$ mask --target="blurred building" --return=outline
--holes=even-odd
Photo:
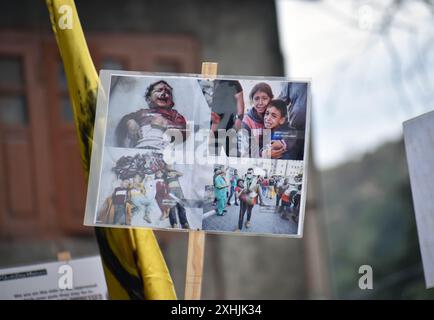
[[[296,176],[303,173],[303,162],[301,161],[274,161],[276,162],[272,162],[272,167],[270,171],[270,175],[278,175],[287,177],[290,176]]]
[[[64,73],[50,24],[47,10],[43,1],[2,1],[0,10],[0,266],[13,265],[52,260],[58,250],[70,250],[73,257],[98,253],[92,229],[82,226],[86,191]],[[92,56],[98,70],[102,68],[147,71],[199,73],[202,60],[219,62],[219,74],[278,76],[283,75],[283,63],[280,51],[274,1],[219,1],[179,1],[171,0],[149,1],[129,0],[123,1],[79,0],[76,5]],[[316,182],[309,184],[308,207],[303,239],[291,239],[208,235],[207,242],[203,298],[281,298],[324,298],[330,295],[328,265],[320,215],[314,189]],[[158,236],[176,285],[178,296],[182,297],[186,261],[187,237],[185,233],[158,232]],[[312,166],[311,175],[314,182],[315,176]]]

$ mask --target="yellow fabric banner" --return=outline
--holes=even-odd
[[[177,299],[172,280],[156,239],[153,230],[133,229],[96,228],[95,229],[108,287],[110,299]],[[52,26],[61,55],[67,79],[69,93],[72,105],[86,179],[88,178],[90,163],[98,84],[98,77],[86,43],[75,5],[74,0],[46,0]]]

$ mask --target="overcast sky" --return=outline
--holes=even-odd
[[[324,0],[320,1],[276,0],[282,50],[285,60],[286,75],[293,77],[308,77],[312,78],[313,100],[313,122],[315,157],[320,168],[332,167],[349,159],[353,159],[368,151],[372,150],[387,141],[398,139],[402,134],[402,122],[427,111],[434,109],[434,11],[421,1],[404,1],[404,5],[396,10],[390,7],[391,1]],[[379,31],[389,15],[393,18],[387,35]]]

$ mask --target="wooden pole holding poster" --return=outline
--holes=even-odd
[[[66,262],[70,260],[71,260],[71,255],[69,251],[62,251],[57,253],[57,260],[60,261]]]
[[[204,231],[189,231],[187,263],[186,280],[184,299],[189,300],[199,300],[201,297],[201,290],[203,270],[204,257],[205,239],[205,235]]]
[[[187,262],[186,279],[184,299],[189,300],[199,300],[201,297],[201,291],[203,270],[205,242],[205,235],[204,231],[189,231]],[[202,65],[202,77],[207,78],[215,78],[217,74],[217,63],[203,62]]]

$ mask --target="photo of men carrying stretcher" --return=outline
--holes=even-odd
[[[273,161],[269,167],[261,166],[238,165],[235,167],[216,165],[214,169],[213,185],[207,185],[206,190],[207,200],[204,209],[203,229],[210,231],[245,232],[259,234],[263,233],[284,234],[297,234],[299,227],[303,168],[301,162]]]

